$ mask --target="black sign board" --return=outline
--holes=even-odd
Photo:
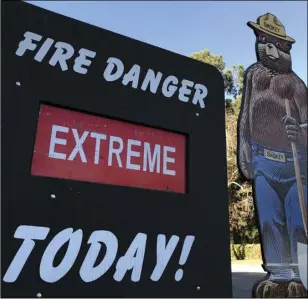
[[[220,73],[213,67],[177,54],[68,18],[22,2],[3,2],[2,9],[2,235],[1,249],[2,297],[231,297],[231,277],[229,245],[228,206],[226,180],[224,101],[224,84]]]

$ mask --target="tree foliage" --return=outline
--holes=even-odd
[[[237,122],[241,98],[239,97],[231,103],[231,109],[226,110],[226,130],[227,152],[228,189],[229,203],[229,214],[231,238],[234,243],[239,243],[243,244],[250,243],[254,243],[258,242],[258,233],[256,225],[255,213],[254,209],[251,183],[242,180],[237,167]]]
[[[222,55],[216,55],[212,54],[207,50],[201,50],[203,51],[193,53],[190,57],[199,61],[210,64],[214,66],[221,72],[223,72],[225,68],[225,63],[223,59]]]
[[[244,66],[240,64],[227,69],[222,55],[217,55],[210,53],[207,49],[199,52],[193,53],[190,57],[197,60],[213,65],[221,72],[224,80],[225,93],[229,96],[226,100],[226,130],[227,152],[228,174],[229,213],[231,240],[235,243],[245,244],[258,242],[258,234],[255,217],[252,193],[252,187],[250,183],[242,180],[239,173],[237,165],[237,121],[239,113],[243,89],[244,73]]]
[[[223,59],[223,55],[216,55],[211,53],[207,50],[201,50],[203,51],[193,53],[190,57],[199,61],[215,66],[221,73],[223,77],[224,81],[225,92],[234,99],[242,94],[243,86],[243,81],[244,69],[243,65],[238,65],[228,69],[226,69],[226,65]]]

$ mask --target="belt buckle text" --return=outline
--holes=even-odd
[[[264,156],[268,159],[280,162],[286,162],[286,158],[284,153],[282,153],[278,152],[265,149],[264,150]]]

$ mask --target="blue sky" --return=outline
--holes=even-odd
[[[269,12],[277,16],[286,28],[287,34],[296,40],[292,50],[293,70],[307,83],[307,1],[193,1],[171,1],[167,2],[159,1],[50,1],[35,1],[33,4],[67,16],[140,40],[183,55],[189,55],[200,50],[207,49],[213,53],[223,55],[228,68],[236,64],[242,64],[247,67],[256,61],[254,46],[255,38],[251,29],[245,24],[249,21],[256,21],[257,17]]]

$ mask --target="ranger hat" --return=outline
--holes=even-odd
[[[257,19],[257,23],[252,22],[248,22],[247,25],[252,28],[266,33],[270,35],[278,38],[284,40],[294,43],[295,41],[294,39],[286,35],[286,33],[285,28],[277,18],[277,17],[270,13],[266,13],[266,14],[261,16]]]

